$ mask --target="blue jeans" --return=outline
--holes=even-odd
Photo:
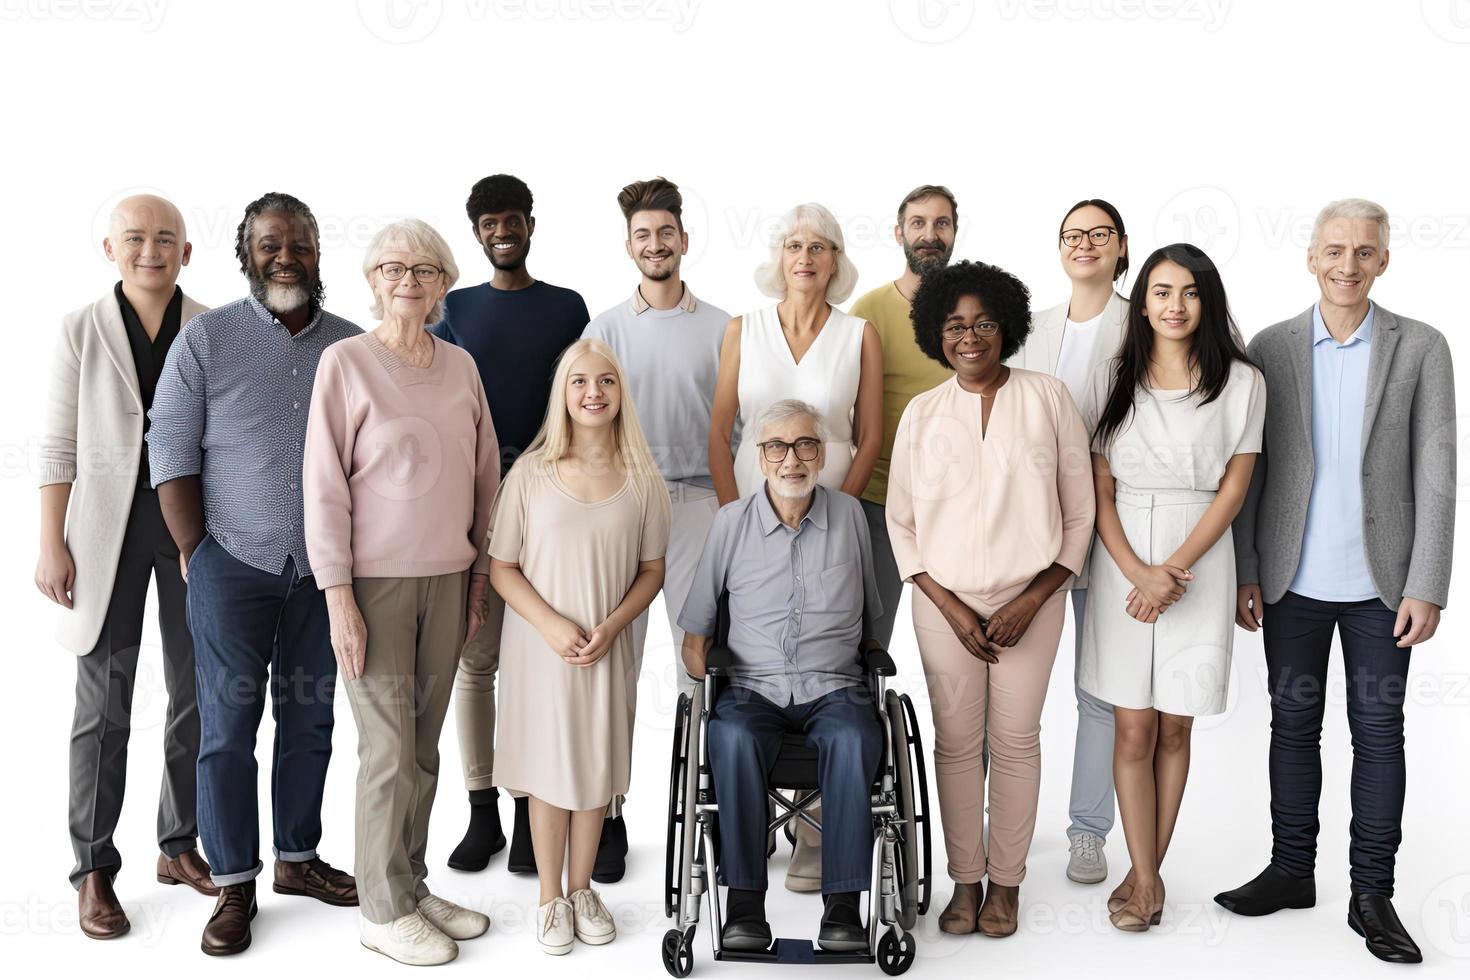
[[[779,706],[753,691],[732,685],[721,694],[709,723],[708,748],[719,808],[720,862],[726,884],[734,888],[763,891],[767,888],[767,781],[786,731],[803,732],[818,754],[818,780],[822,801],[822,893],[861,892],[870,887],[873,834],[870,790],[882,756],[882,728],[866,688],[854,687],[832,692],[810,703]]]
[[[1355,602],[1327,602],[1287,592],[1279,602],[1264,607],[1263,630],[1272,714],[1269,764],[1273,841],[1272,864],[1293,875],[1305,877],[1314,874],[1322,777],[1320,743],[1326,700],[1326,682],[1334,628],[1340,636],[1346,676],[1346,708],[1353,749],[1350,838],[1351,888],[1356,893],[1393,896],[1396,852],[1402,840],[1401,822],[1406,786],[1403,707],[1411,649],[1398,649],[1392,633],[1397,614],[1377,598]]]
[[[1090,833],[1105,840],[1114,825],[1115,801],[1113,774],[1114,713],[1112,706],[1088,693],[1075,683],[1076,665],[1079,664],[1085,618],[1087,589],[1071,591],[1074,627],[1074,682],[1078,719],[1075,742],[1069,810],[1070,822],[1067,833],[1069,840]]]
[[[276,731],[272,757],[272,801],[275,856],[286,861],[314,859],[321,834],[321,806],[331,747],[336,666],[331,646],[326,602],[313,577],[300,577],[290,558],[280,574],[261,571],[235,558],[208,535],[190,558],[187,595],[188,621],[193,636],[201,734],[197,771],[199,834],[217,885],[239,884],[260,873],[256,738],[268,691]]]

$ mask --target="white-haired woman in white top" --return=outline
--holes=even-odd
[[[825,463],[817,481],[856,497],[866,487],[882,444],[882,347],[875,327],[860,318],[847,315],[834,307],[852,295],[858,273],[845,251],[841,228],[830,210],[818,204],[802,204],[786,212],[771,239],[771,259],[757,269],[755,279],[762,292],[779,300],[773,305],[732,319],[725,332],[711,419],[709,459],[711,477],[721,505],[757,491],[763,484],[756,444],[746,435],[733,455],[730,448],[736,417],[748,424],[767,405],[783,399],[799,399],[817,407],[829,424]]]

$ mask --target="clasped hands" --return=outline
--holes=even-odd
[[[1189,582],[1194,578],[1192,571],[1170,563],[1159,565],[1142,565],[1128,577],[1134,586],[1126,597],[1126,613],[1137,621],[1148,624],[1155,623],[1165,610],[1184,596]]]
[[[997,663],[1002,648],[1014,646],[1025,634],[1041,605],[1029,592],[1024,592],[1000,608],[988,618],[982,618],[953,593],[949,593],[946,599],[938,608],[957,637],[971,655],[991,664]]]
[[[569,665],[583,667],[594,665],[608,653],[614,640],[620,631],[608,620],[593,628],[589,634],[576,624],[560,616],[556,617],[538,631],[547,645]]]

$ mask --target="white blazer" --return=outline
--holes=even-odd
[[[1033,314],[1031,330],[1024,344],[1006,363],[1011,366],[1056,375],[1070,302],[1065,301],[1059,305]],[[1116,355],[1122,345],[1129,306],[1128,300],[1114,291],[1105,306],[1088,367],[1089,378],[1097,365]],[[1088,585],[1088,558],[1084,563],[1082,573],[1067,580],[1062,589],[1086,589]]]
[[[39,456],[39,485],[73,483],[64,537],[76,567],[72,610],[61,609],[56,640],[77,655],[88,654],[96,644],[108,608],[137,479],[143,443],[143,400],[130,345],[116,296],[110,289],[101,299],[64,317],[51,367],[51,379]],[[182,302],[181,327],[207,308],[185,295]]]

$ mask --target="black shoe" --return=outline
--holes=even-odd
[[[1365,937],[1367,949],[1376,957],[1386,962],[1409,964],[1422,962],[1422,953],[1400,921],[1388,896],[1355,893],[1351,896],[1348,913],[1348,924],[1360,936]]]
[[[825,905],[817,942],[822,949],[834,952],[862,952],[867,950],[868,944],[867,931],[863,928],[859,908],[859,892],[830,893],[824,897]]]
[[[491,856],[505,848],[507,842],[502,829],[498,808],[498,791],[492,787],[487,790],[470,791],[471,808],[469,825],[464,837],[451,854],[447,862],[450,868],[461,871],[474,872],[487,868]]]
[[[529,797],[516,797],[514,803],[515,807],[513,829],[506,867],[511,873],[522,874],[535,874],[537,870],[529,824]]]
[[[622,879],[625,873],[628,848],[627,829],[622,815],[604,819],[594,869],[591,876],[593,881],[605,884],[615,883]]]
[[[772,942],[771,928],[765,918],[764,903],[765,891],[729,888],[726,908],[727,920],[722,930],[722,946],[729,950],[755,952],[767,950]]]
[[[1231,912],[1246,916],[1263,916],[1285,909],[1303,909],[1315,906],[1315,878],[1290,875],[1272,864],[1251,881],[1239,888],[1216,895],[1214,901]]]

